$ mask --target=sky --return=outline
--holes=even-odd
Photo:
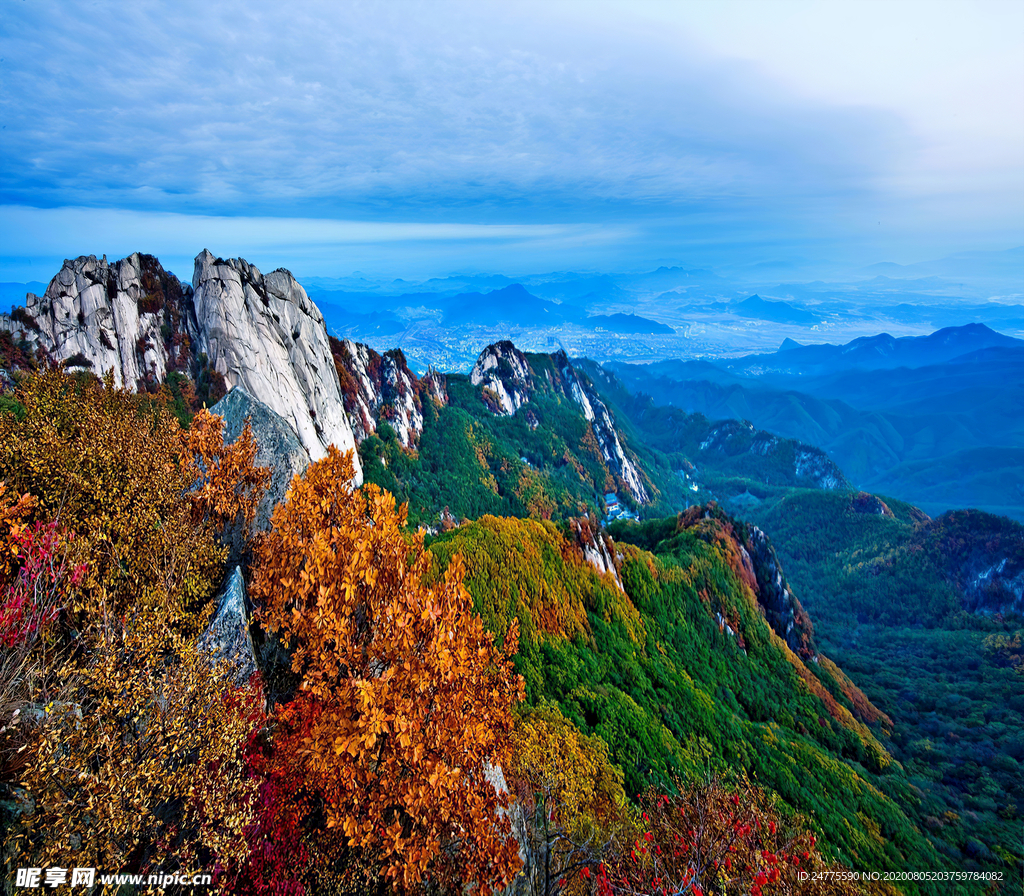
[[[64,257],[149,251],[186,279],[201,248],[309,276],[429,277],[457,271],[643,270],[667,263],[738,271],[772,262],[815,277],[883,261],[912,263],[963,251],[1001,250],[1024,244],[1024,4],[1018,0],[585,0],[322,2],[315,0],[72,2],[0,0],[0,281],[49,280]]]

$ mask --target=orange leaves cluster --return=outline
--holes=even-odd
[[[251,593],[264,625],[292,647],[292,670],[300,676],[301,688],[288,713],[301,722],[281,731],[276,749],[301,763],[303,779],[322,799],[327,828],[341,832],[348,847],[406,890],[425,880],[459,882],[487,892],[505,883],[517,869],[517,851],[504,810],[508,804],[487,779],[488,765],[505,761],[512,708],[522,697],[522,682],[513,672],[510,654],[518,643],[517,629],[506,640],[511,650],[499,650],[475,613],[464,587],[462,562],[456,558],[433,588],[422,584],[430,563],[420,536],[404,535],[405,513],[389,494],[372,485],[355,492],[343,485],[354,476],[351,459],[333,450],[293,483],[286,503],[275,511],[272,531],[260,542]]]
[[[184,450],[181,461],[182,471],[191,485],[189,497],[195,523],[210,522],[220,531],[240,520],[246,525],[251,525],[263,493],[270,479],[270,469],[255,466],[257,446],[248,421],[235,444],[225,445],[223,441],[223,418],[212,414],[204,408],[194,416],[189,430],[181,435]]]

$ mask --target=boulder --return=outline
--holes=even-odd
[[[198,647],[214,661],[226,661],[231,664],[235,681],[239,684],[245,683],[257,670],[256,658],[249,627],[249,616],[246,604],[246,590],[240,566],[235,566],[227,577],[217,599],[217,610],[206,630],[199,638]]]
[[[254,525],[257,530],[268,530],[273,509],[283,501],[293,477],[304,472],[311,462],[310,456],[288,423],[278,414],[237,386],[209,410],[224,419],[224,443],[234,443],[241,434],[247,419],[251,424],[253,435],[257,445],[256,465],[271,468],[270,482],[258,509]]]

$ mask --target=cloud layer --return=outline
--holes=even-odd
[[[796,243],[828,231],[837,239],[893,205],[894,183],[921,148],[921,138],[894,109],[832,102],[787,90],[751,60],[730,59],[691,38],[683,26],[660,29],[654,19],[629,18],[620,7],[564,6],[551,15],[532,3],[462,3],[206,2],[5,3],[0,115],[1,205],[112,208],[178,214],[360,219],[365,221],[474,224],[637,223],[663,234],[708,220],[723,241],[744,230],[760,238],[784,229]]]

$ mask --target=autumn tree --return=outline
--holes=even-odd
[[[239,753],[254,725],[261,724],[262,695],[258,687],[238,691],[224,667],[211,668],[211,658],[197,651],[196,638],[212,611],[211,598],[223,576],[223,531],[250,521],[268,474],[254,466],[255,445],[248,427],[235,445],[224,446],[220,418],[200,412],[187,434],[167,413],[106,382],[80,380],[53,369],[27,378],[19,385],[20,414],[0,413],[0,476],[20,501],[0,503],[0,535],[8,549],[3,560],[3,623],[32,637],[46,623],[49,632],[28,645],[47,674],[44,682],[23,686],[21,735],[28,742],[23,780],[38,807],[19,836],[27,862],[59,865],[73,849],[81,864],[137,871],[176,870],[169,862],[200,858],[228,862],[243,847],[258,787]]]
[[[523,872],[533,896],[591,892],[588,883],[620,838],[631,839],[632,820],[622,782],[622,772],[609,761],[607,744],[599,737],[583,735],[555,704],[544,702],[537,707],[519,709],[513,731],[511,757],[504,774],[517,803],[512,815],[518,840],[524,845],[527,858]]]
[[[183,632],[196,633],[204,623],[209,600],[220,578],[224,551],[217,538],[229,522],[250,518],[269,474],[254,467],[255,445],[248,427],[234,446],[224,446],[220,418],[201,411],[186,434],[163,409],[143,410],[137,395],[115,388],[109,376],[105,382],[82,382],[55,369],[28,377],[17,389],[23,414],[0,413],[0,477],[11,491],[32,495],[34,520],[53,521],[75,536],[76,562],[87,564],[74,601],[64,608],[69,628],[83,633],[128,614],[157,614]]]
[[[601,896],[644,893],[654,896],[826,896],[846,896],[866,892],[890,893],[886,886],[861,884],[842,874],[846,869],[831,863],[819,852],[816,836],[801,825],[800,819],[783,819],[770,796],[743,778],[728,788],[720,777],[710,776],[703,782],[688,784],[678,780],[676,794],[650,790],[641,796],[641,827],[634,842],[599,866],[593,880],[593,891]],[[821,875],[825,871],[837,872],[833,875]]]
[[[208,658],[191,645],[182,643],[169,663],[164,640],[146,624],[138,624],[128,629],[106,631],[89,664],[79,668],[76,691],[79,702],[54,702],[44,705],[35,740],[33,758],[22,780],[38,804],[21,842],[24,855],[37,865],[62,865],[72,853],[77,865],[119,869],[138,873],[173,872],[241,858],[246,848],[243,832],[253,823],[259,782],[247,773],[243,749],[251,732],[262,724],[262,692],[255,684],[238,690],[225,663],[212,669]]]
[[[287,501],[275,511],[272,530],[259,545],[251,592],[262,624],[292,646],[292,668],[302,681],[276,748],[300,762],[303,778],[321,800],[325,828],[339,832],[348,848],[400,888],[409,891],[427,879],[441,886],[465,884],[485,893],[507,883],[519,865],[507,815],[507,795],[500,795],[487,776],[490,766],[506,761],[512,707],[522,698],[522,684],[510,661],[518,642],[518,629],[511,629],[501,650],[473,612],[459,559],[451,563],[442,579],[430,588],[422,582],[431,564],[420,535],[405,535],[406,507],[396,508],[393,496],[372,485],[352,491],[352,460],[333,449],[292,484]]]

